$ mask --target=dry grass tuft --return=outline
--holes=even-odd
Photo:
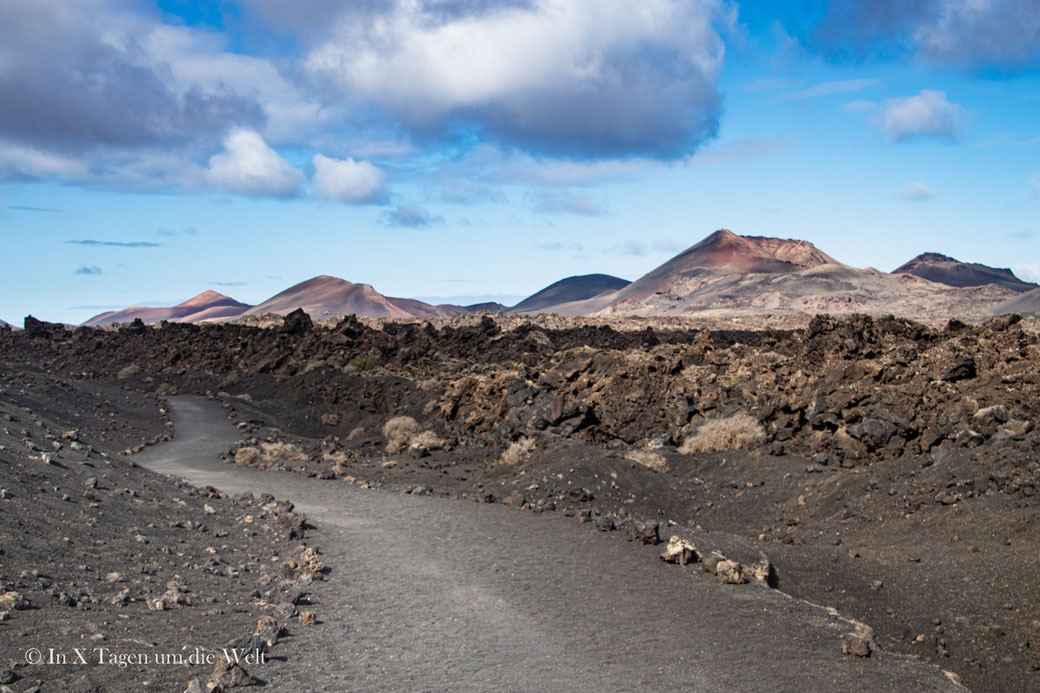
[[[686,454],[715,450],[730,450],[750,447],[763,443],[765,439],[765,431],[756,419],[745,413],[739,413],[728,417],[706,421],[697,430],[694,434],[686,439],[677,451]]]
[[[295,444],[278,441],[276,442],[265,442],[261,444],[261,447],[264,460],[269,462],[281,460],[307,461],[309,457],[302,449]]]
[[[364,436],[364,427],[358,426],[350,431],[346,438],[347,441],[351,441],[355,440]]]
[[[667,472],[667,464],[665,458],[659,453],[649,450],[637,449],[625,453],[625,458],[638,463],[653,470],[660,472]]]
[[[398,416],[387,421],[383,428],[383,434],[387,441],[386,450],[392,454],[412,446],[424,447],[430,449],[437,449],[444,446],[445,441],[432,431],[421,431],[418,423],[412,417],[404,416]]]
[[[234,454],[234,461],[236,465],[248,466],[256,462],[261,456],[261,451],[255,447],[243,447],[236,450]]]
[[[399,416],[389,419],[383,427],[382,432],[387,441],[386,450],[391,453],[395,453],[405,448],[410,444],[412,437],[416,435],[419,431],[419,425],[413,417],[405,416]]]
[[[513,465],[517,465],[527,460],[536,448],[536,441],[532,438],[525,438],[512,442],[504,452],[501,459],[504,464]]]

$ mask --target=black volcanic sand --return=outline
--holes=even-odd
[[[216,654],[234,640],[242,655],[268,646],[249,639],[261,618],[273,617],[279,622],[261,635],[273,644],[275,629],[287,625],[282,638],[301,628],[286,607],[274,607],[297,597],[313,577],[287,573],[281,564],[295,556],[303,543],[304,518],[270,498],[229,498],[214,489],[201,489],[142,470],[122,454],[168,438],[169,426],[158,399],[102,382],[71,381],[23,366],[0,364],[0,647],[0,680],[18,692],[31,689],[80,691],[183,690],[191,678],[209,679],[214,665],[187,666],[156,659],[167,654],[187,658],[197,647]],[[268,667],[280,666],[277,644],[265,653],[266,664],[246,667],[249,674],[262,680]],[[145,657],[122,666],[112,656]],[[31,667],[26,661],[38,653],[43,661]],[[87,663],[82,665],[73,648],[78,649]]]
[[[619,331],[598,324],[549,331],[528,323],[504,332],[491,318],[461,320],[438,329],[420,322],[370,327],[350,318],[331,328],[314,327],[306,316],[294,315],[277,328],[173,325],[96,330],[31,323],[23,333],[0,331],[0,359],[144,392],[209,394],[222,400],[244,435],[227,460],[262,468],[289,469],[328,481],[458,497],[461,502],[502,502],[588,524],[589,531],[629,531],[632,519],[659,520],[663,539],[674,533],[749,564],[763,551],[775,567],[778,589],[859,618],[874,628],[880,648],[920,656],[956,673],[974,690],[1028,690],[1040,687],[1040,580],[1037,485],[1040,480],[1040,368],[1039,339],[1011,317],[973,326],[953,321],[941,330],[897,319],[816,317],[806,329],[785,331],[711,330]],[[746,412],[761,425],[766,437],[746,450],[680,454],[676,447],[707,421]],[[389,418],[407,415],[444,440],[388,452],[382,430]],[[528,458],[508,463],[511,442],[533,439]],[[655,470],[631,459],[649,454]]]

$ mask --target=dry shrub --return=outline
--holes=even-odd
[[[433,431],[427,430],[413,436],[409,445],[424,447],[428,449],[441,449],[444,445],[444,440]]]
[[[358,426],[350,431],[346,438],[347,441],[352,441],[358,439],[364,435],[364,427]]]
[[[235,464],[245,466],[251,465],[257,461],[261,456],[261,451],[255,447],[242,447],[235,451],[234,456],[234,460]]]
[[[504,464],[515,465],[519,464],[527,460],[531,455],[536,447],[536,441],[532,438],[525,438],[512,442],[502,455],[502,461]]]
[[[412,440],[419,432],[419,424],[410,416],[398,416],[389,419],[383,427],[382,432],[387,441],[386,451],[393,454],[409,446]]]
[[[345,471],[348,458],[346,454],[342,450],[329,453],[325,453],[323,457],[324,462],[332,464],[332,472],[339,476]]]
[[[738,413],[731,416],[707,421],[700,426],[694,434],[685,440],[678,450],[682,455],[713,450],[730,450],[749,447],[763,443],[765,439],[765,431],[755,418],[745,413]]]
[[[667,464],[663,456],[659,453],[648,450],[639,449],[630,451],[625,454],[626,459],[636,462],[655,471],[664,472],[667,470]]]
[[[276,442],[265,442],[261,444],[262,452],[264,460],[270,462],[281,460],[288,460],[305,461],[309,459],[308,455],[300,448],[294,444],[278,441]]]

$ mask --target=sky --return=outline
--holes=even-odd
[[[495,299],[510,304],[566,276],[600,272],[633,280],[720,227],[740,234],[805,239],[844,263],[889,271],[926,250],[1012,270],[1040,282],[1040,3],[1031,0],[812,0],[728,2],[724,0],[254,0],[4,0],[0,7],[0,318],[19,325],[25,315],[76,324],[102,311],[133,305],[173,305],[209,289],[252,304],[320,273],[371,284],[384,295],[466,304]]]

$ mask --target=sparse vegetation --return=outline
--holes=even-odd
[[[532,438],[525,438],[512,442],[504,452],[501,459],[502,463],[510,465],[517,465],[527,460],[536,448],[536,441]]]
[[[650,450],[638,449],[630,451],[625,454],[626,459],[628,459],[656,471],[663,472],[667,471],[667,464],[663,456],[659,453]]]
[[[155,394],[164,396],[168,395],[177,395],[177,387],[171,383],[163,382],[156,387]]]
[[[376,370],[382,365],[377,359],[367,356],[359,356],[352,359],[348,362],[348,365],[353,366],[362,372],[366,372]]]
[[[252,446],[242,447],[235,451],[235,463],[239,465],[249,465],[260,461],[268,463],[278,461],[292,460],[299,461],[305,461],[310,458],[301,448],[291,443],[278,441],[261,443],[259,448]]]
[[[407,416],[398,416],[388,420],[383,428],[383,436],[387,439],[386,451],[392,454],[412,446],[418,446],[433,449],[443,447],[445,441],[432,431],[421,431],[418,423],[414,418]]]
[[[707,421],[701,425],[693,435],[687,437],[678,450],[682,455],[714,450],[730,450],[750,447],[763,443],[765,438],[765,431],[756,419],[745,413],[738,413],[731,416]]]

